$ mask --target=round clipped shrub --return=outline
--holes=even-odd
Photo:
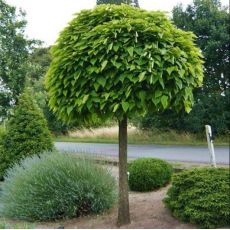
[[[152,158],[141,158],[132,162],[129,167],[129,185],[131,190],[136,191],[150,191],[161,187],[165,185],[170,181],[172,173],[173,172],[172,167],[170,164],[163,160]]]
[[[168,191],[167,196],[164,200],[167,207],[171,210],[173,215],[183,221],[193,223],[198,225],[202,228],[213,228],[222,227],[230,225],[230,193],[229,180],[230,178],[229,169],[221,168],[203,168],[201,169],[197,169],[185,171],[179,174],[175,175],[173,179],[172,186]]]
[[[112,207],[116,200],[117,194],[115,180],[108,170],[85,159],[79,159],[73,156],[56,153],[47,153],[43,155],[27,158],[23,161],[7,171],[7,175],[1,192],[0,201],[1,204],[0,215],[11,218],[22,219],[31,221],[40,220],[51,220],[61,218],[82,216],[93,213],[99,213]]]

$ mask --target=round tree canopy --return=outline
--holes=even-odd
[[[177,110],[185,109],[188,113],[193,103],[192,89],[201,85],[203,79],[202,56],[201,52],[194,44],[195,35],[190,32],[185,32],[176,28],[163,12],[151,12],[126,5],[101,5],[92,10],[83,10],[73,19],[60,35],[56,43],[51,50],[53,60],[46,77],[46,84],[50,97],[50,106],[61,119],[67,122],[78,120],[89,122],[100,118],[105,119],[113,117],[120,119],[125,115],[130,117],[136,114],[144,114],[147,110],[160,111],[170,108]]]

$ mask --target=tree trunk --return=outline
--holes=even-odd
[[[127,118],[126,116],[120,121],[119,122],[119,197],[118,218],[118,223],[117,221],[118,226],[119,226],[131,223],[130,222],[129,206],[128,185],[127,164]]]

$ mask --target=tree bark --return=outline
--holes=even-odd
[[[126,116],[120,121],[119,122],[119,197],[118,218],[118,223],[117,221],[118,226],[124,225],[130,223],[129,204],[128,185],[127,164],[127,118]]]

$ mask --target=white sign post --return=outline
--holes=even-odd
[[[207,139],[209,151],[210,153],[210,157],[211,165],[214,167],[216,167],[216,162],[214,150],[213,140],[211,126],[209,125],[205,125]]]

